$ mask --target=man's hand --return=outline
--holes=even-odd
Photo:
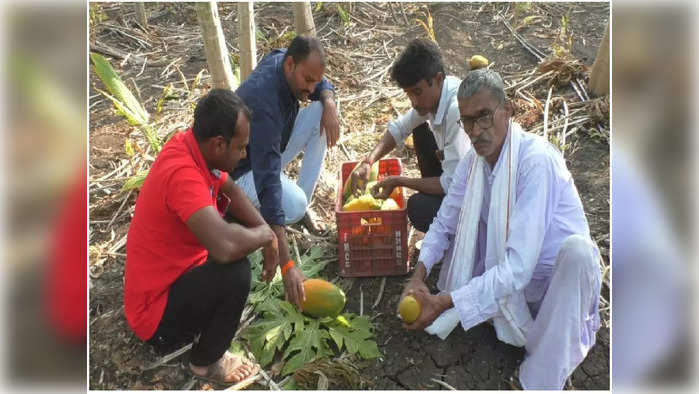
[[[404,286],[404,288],[399,300],[399,305],[401,300],[410,293],[421,291],[422,292],[429,294],[429,290],[424,281],[426,272],[425,268],[423,263],[419,262],[415,267],[415,271],[411,277]],[[395,312],[398,313],[398,306]]]
[[[336,106],[334,100],[329,98],[323,102],[323,111],[320,123],[320,130],[321,136],[324,130],[325,131],[327,140],[327,147],[330,148],[334,146],[338,142],[340,135],[340,128]]]
[[[291,267],[283,277],[284,288],[285,292],[285,300],[297,306],[296,307],[302,312],[302,302],[305,301],[305,293],[303,283],[305,278],[302,272],[297,267]]]
[[[358,165],[354,170],[351,175],[351,179],[352,195],[359,189],[363,192],[364,188],[368,181],[371,167],[367,161],[361,161]]]
[[[429,290],[423,280],[413,277],[405,284],[404,288],[399,300],[400,301],[408,295],[412,293],[419,292],[423,292],[429,294]]]
[[[403,323],[403,327],[409,330],[422,330],[428,326],[446,310],[451,307],[451,296],[447,294],[433,295],[423,290],[419,290],[408,293],[407,295],[412,295],[417,300],[421,307],[421,313],[417,320],[411,324]]]
[[[263,254],[263,269],[261,275],[262,280],[268,283],[273,279],[276,273],[276,267],[278,266],[279,256],[278,243],[277,238],[273,231],[267,226],[267,227],[272,234],[273,238],[267,245],[263,246],[262,252]]]
[[[388,177],[374,185],[372,188],[371,193],[376,199],[387,199],[391,194],[396,187],[402,186],[401,177],[399,176],[388,176]]]

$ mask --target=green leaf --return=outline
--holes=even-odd
[[[133,116],[136,121],[141,125],[146,124],[150,117],[140,103],[122,81],[111,66],[108,60],[101,55],[93,52],[90,56],[95,67],[95,71],[101,80],[113,97],[111,97],[112,101],[118,100]]]
[[[164,100],[171,96],[173,88],[173,87],[172,83],[168,83],[168,84],[163,90],[160,97],[157,102],[156,107],[156,112],[160,114],[163,108]]]
[[[235,355],[240,357],[244,357],[247,355],[246,354],[245,350],[240,342],[236,340],[232,340],[231,344],[229,347],[229,352],[230,352]]]
[[[293,376],[286,380],[286,381],[282,387],[281,385],[281,389],[286,390],[297,390],[301,389],[296,383],[296,382],[293,377]]]
[[[121,191],[124,192],[141,188],[149,171],[145,170],[139,172],[127,180],[122,187]]]
[[[374,358],[380,355],[376,342],[372,339],[374,335],[371,330],[371,324],[366,316],[352,317],[352,314],[342,315],[346,323],[349,317],[349,327],[339,319],[332,320],[327,325],[330,336],[333,340],[340,350],[342,350],[343,344],[349,354],[358,354],[364,358]]]
[[[320,261],[320,256],[321,258],[326,251],[321,247],[316,246],[308,250],[305,254],[301,256],[301,262],[299,263],[299,267],[303,273],[307,278],[312,278],[317,276],[319,272],[323,270],[327,265],[330,261],[328,260]]]
[[[303,324],[303,316],[290,304],[277,298],[272,298],[264,302],[260,305],[260,309],[263,314],[263,318],[252,324],[241,333],[241,337],[250,341],[251,348],[261,366],[265,366],[271,362],[276,351],[281,351],[294,330],[294,326],[298,326],[298,324]]]
[[[320,11],[322,9],[323,3],[324,2],[317,2],[315,7],[313,11],[316,12]]]
[[[268,42],[268,40],[264,32],[256,26],[255,30],[256,38],[259,40],[263,41]]]
[[[337,12],[340,18],[345,24],[349,24],[350,20],[349,14],[344,10],[340,4],[337,4]]]
[[[301,335],[295,335],[292,339],[283,355],[284,360],[293,353],[293,356],[286,362],[282,371],[282,375],[286,375],[292,373],[297,369],[319,357],[332,354],[326,343],[329,338],[328,331],[320,329],[318,320],[311,320],[310,324],[306,327]]]
[[[125,153],[128,155],[126,156],[133,157],[135,154],[135,152],[132,141],[128,138],[127,138],[124,143]]]

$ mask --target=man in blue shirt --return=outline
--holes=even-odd
[[[263,217],[278,236],[280,265],[285,266],[290,261],[284,226],[308,217],[307,211],[322,165],[327,148],[335,145],[339,138],[339,124],[333,86],[323,76],[325,69],[324,50],[316,37],[297,36],[286,49],[277,49],[264,57],[247,80],[243,82],[236,92],[253,112],[250,124],[250,140],[247,149],[247,158],[240,161],[233,175],[237,183],[255,206],[259,208]],[[281,172],[302,150],[304,154],[302,165],[296,183]],[[298,270],[298,279],[296,273],[285,275],[285,285],[293,286],[302,277]],[[304,108],[299,110],[299,102],[311,99],[312,103]]]

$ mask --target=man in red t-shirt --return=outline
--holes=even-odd
[[[262,279],[270,282],[278,264],[278,248],[276,236],[239,187],[227,176],[245,156],[249,137],[250,111],[236,94],[226,89],[213,89],[196,104],[193,127],[172,137],[155,160],[139,194],[128,235],[124,290],[125,315],[131,328],[140,339],[149,343],[160,353],[168,353],[193,340],[190,367],[194,375],[229,384],[256,374],[259,367],[227,352],[238,325],[250,288],[250,264],[246,256],[259,248],[263,248],[264,261]],[[300,305],[303,299],[303,274],[294,267],[284,267],[284,280],[286,295],[291,302]],[[226,212],[219,209],[219,196],[230,202]],[[228,223],[222,216],[226,213],[237,223]]]

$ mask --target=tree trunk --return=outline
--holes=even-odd
[[[238,4],[239,18],[239,38],[240,60],[240,74],[241,84],[252,72],[256,65],[256,39],[253,6],[253,2],[242,2]]]
[[[314,24],[310,2],[306,1],[302,2],[297,2],[293,3],[293,11],[295,22],[297,35],[305,35],[316,36],[316,31],[315,24]]]
[[[237,87],[233,75],[230,63],[228,52],[222,30],[217,8],[216,2],[198,2],[196,6],[197,15],[202,34],[208,67],[212,77],[214,88],[223,88],[234,89]]]
[[[137,23],[139,23],[140,24],[142,28],[146,29],[148,26],[147,18],[144,3],[142,2],[137,2],[133,4],[134,6],[135,14]]]
[[[606,28],[605,33],[599,48],[597,56],[591,70],[588,88],[596,95],[600,96],[608,94],[610,89],[609,60],[609,22]]]

